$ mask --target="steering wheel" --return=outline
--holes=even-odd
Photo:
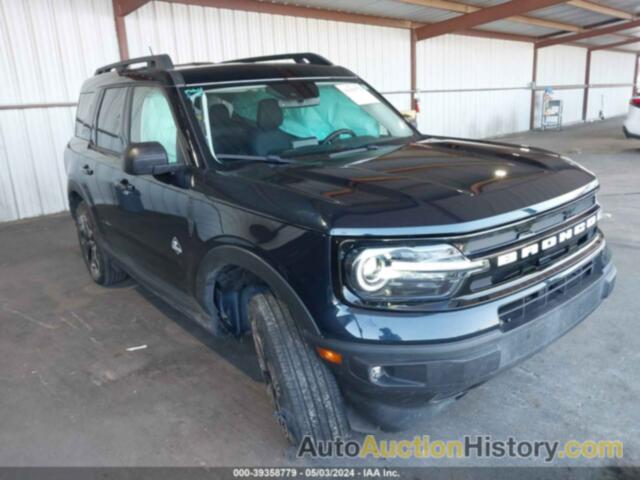
[[[344,128],[333,131],[332,133],[331,133],[320,142],[320,145],[328,144],[332,143],[340,136],[344,134],[348,134],[352,137],[356,137],[357,136],[355,132],[353,130],[345,128]]]

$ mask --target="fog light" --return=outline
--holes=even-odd
[[[369,378],[372,383],[377,383],[381,380],[384,375],[384,371],[382,366],[375,366],[370,368],[369,373]]]

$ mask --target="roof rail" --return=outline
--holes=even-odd
[[[306,52],[304,53],[293,53],[262,56],[244,58],[225,61],[221,63],[251,63],[266,62],[280,60],[293,60],[297,63],[306,63],[318,65],[333,65],[333,63],[324,57],[314,53]]]
[[[113,63],[99,68],[95,71],[95,75],[99,75],[114,70],[120,73],[128,69],[132,65],[147,63],[145,68],[153,69],[166,70],[173,69],[174,66],[170,56],[166,54],[161,54],[159,55],[147,56],[134,58]]]
[[[194,67],[211,65],[215,65],[215,63],[214,62],[204,61],[197,61],[195,62],[183,63],[174,65],[174,68],[187,67]]]

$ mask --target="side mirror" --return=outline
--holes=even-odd
[[[134,175],[157,175],[170,172],[176,170],[177,165],[173,164],[169,164],[167,152],[163,146],[158,142],[143,142],[139,143],[133,143],[128,146],[123,154],[123,169],[127,174]]]

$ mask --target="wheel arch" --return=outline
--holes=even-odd
[[[77,208],[81,201],[86,201],[91,207],[91,200],[88,195],[85,191],[80,184],[75,181],[70,179],[67,186],[67,197],[70,211],[73,217],[75,216],[75,212]]]
[[[198,270],[195,283],[196,293],[198,300],[205,310],[211,314],[214,323],[220,321],[218,312],[215,303],[215,296],[216,284],[221,272],[230,267],[237,267],[253,275],[258,279],[289,307],[292,316],[302,330],[306,333],[315,336],[322,335],[312,316],[298,295],[281,274],[270,264],[256,253],[246,248],[234,245],[223,245],[214,248],[205,255]],[[219,325],[213,325],[214,332],[218,331]]]

